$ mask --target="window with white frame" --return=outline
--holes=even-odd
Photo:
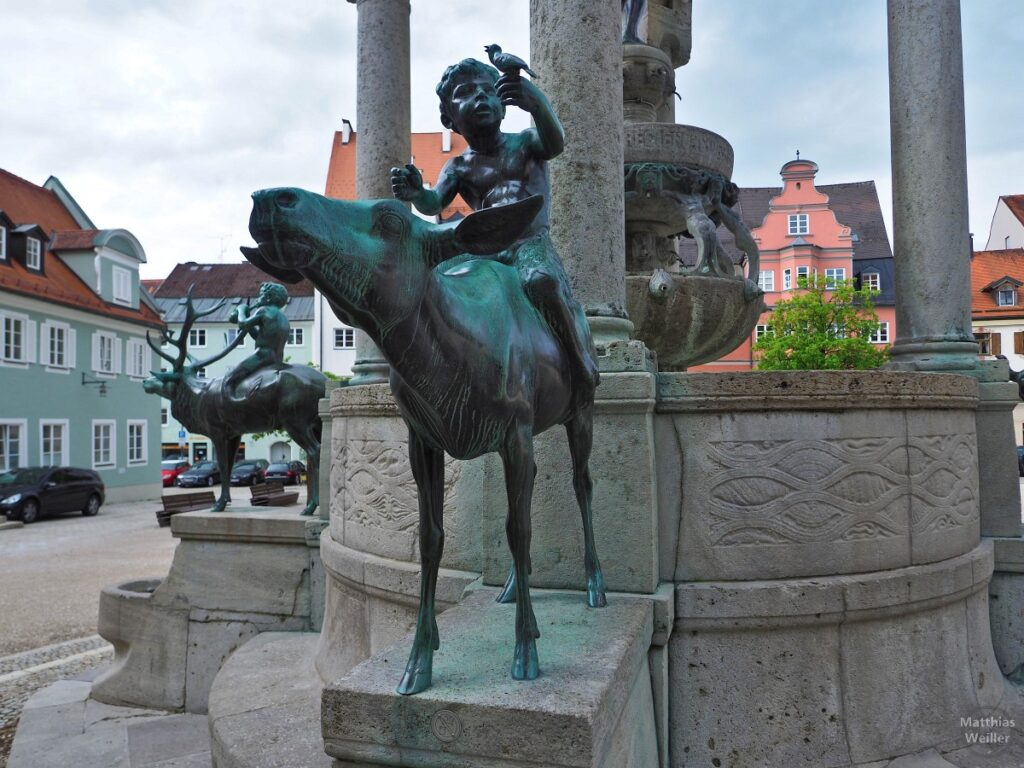
[[[206,329],[193,329],[189,331],[188,344],[188,348],[199,347],[206,347],[207,341]]]
[[[0,226],[0,261],[6,260],[7,256],[7,228],[3,226]]]
[[[336,328],[334,331],[334,349],[350,349],[355,347],[354,332],[354,328]]]
[[[26,465],[24,438],[26,429],[26,420],[8,420],[0,422],[0,471],[12,470]]]
[[[792,280],[792,269],[787,268],[783,270],[783,290],[788,290],[792,289],[793,285]]]
[[[114,333],[98,331],[93,334],[93,354],[92,367],[95,372],[107,375],[114,375],[120,372],[120,342]]]
[[[127,433],[128,437],[127,452],[127,460],[129,466],[139,466],[147,463],[147,422],[144,420],[129,420],[127,423]]]
[[[804,235],[809,233],[809,223],[808,214],[801,213],[799,214],[790,214],[788,217],[788,235]]]
[[[767,270],[765,271],[760,271],[758,277],[758,287],[765,292],[769,292],[774,291],[774,270]]]
[[[41,362],[49,368],[62,369],[66,370],[75,367],[74,332],[67,324],[45,321],[42,326],[41,337]]]
[[[201,367],[195,371],[196,377],[200,379],[207,379],[207,372],[205,367]]]
[[[0,352],[3,361],[15,363],[28,363],[29,342],[27,337],[29,320],[26,316],[7,314],[1,314],[0,319],[0,326],[2,326],[2,348]]]
[[[226,345],[229,345],[235,342],[235,341],[241,332],[241,330],[237,328],[233,328],[226,331],[225,341]]]
[[[834,286],[846,280],[846,272],[845,268],[825,268],[825,280],[827,286]]]
[[[42,250],[41,241],[37,238],[32,238],[26,238],[26,266],[31,269],[36,270],[41,270],[41,265]]]
[[[69,424],[68,420],[40,420],[40,466],[62,466],[69,464],[68,453],[68,434]]]
[[[161,407],[161,426],[167,426],[169,422],[169,413],[167,407]]]
[[[143,341],[136,339],[129,339],[126,344],[126,360],[125,371],[128,376],[134,378],[145,378],[149,362],[149,350]]]
[[[116,449],[115,420],[93,420],[92,425],[92,468],[97,469],[114,467],[116,460]]]
[[[829,329],[829,334],[832,338],[839,339],[846,339],[846,327],[841,324],[830,324]]]
[[[876,291],[881,291],[880,282],[880,274],[876,272],[869,272],[862,274],[861,279],[862,289],[866,289]]]
[[[869,337],[869,341],[873,343],[889,343],[889,322],[880,322],[878,328]]]
[[[997,292],[997,306],[1014,306],[1016,303],[1016,291],[1011,287],[1002,287]]]
[[[287,343],[288,346],[301,346],[304,342],[304,328],[290,328]]]
[[[131,288],[132,276],[132,271],[118,266],[112,266],[113,300],[115,303],[126,304],[131,304],[132,292]]]
[[[817,272],[808,266],[797,266],[797,284],[799,285],[801,278],[806,280],[808,285],[812,285],[816,284]]]
[[[759,341],[770,333],[769,326],[766,324],[757,324],[755,327],[755,341]]]

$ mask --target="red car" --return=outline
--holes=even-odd
[[[161,464],[162,483],[164,487],[171,487],[175,485],[178,476],[190,468],[189,462],[181,460],[164,460]]]

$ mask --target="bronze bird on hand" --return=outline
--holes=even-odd
[[[496,44],[491,44],[484,47],[487,54],[492,65],[504,74],[514,78],[518,78],[520,74],[520,70],[524,70],[534,79],[539,79],[539,77],[520,57],[503,52],[500,46]]]

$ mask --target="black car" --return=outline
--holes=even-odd
[[[265,478],[265,473],[270,463],[264,459],[247,459],[237,462],[232,469],[230,481],[232,485],[252,485],[264,482]]]
[[[303,463],[299,461],[291,461],[289,462],[281,462],[270,464],[266,471],[265,475],[266,481],[280,481],[286,485],[294,485],[299,483],[306,469]]]
[[[105,486],[97,473],[91,470],[68,467],[33,467],[15,469],[0,474],[0,514],[4,514],[9,520],[20,520],[27,524],[36,521],[40,516],[69,512],[80,512],[86,516],[96,515],[105,499]]]
[[[212,461],[198,461],[189,469],[177,477],[177,485],[181,487],[191,487],[206,486],[211,487],[221,482],[220,472],[217,463]]]

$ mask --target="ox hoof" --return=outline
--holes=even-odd
[[[599,573],[595,578],[588,579],[587,590],[587,605],[592,608],[598,608],[605,607],[607,603],[606,593],[603,578]]]
[[[424,643],[415,641],[402,679],[396,691],[402,695],[412,695],[423,691],[430,687],[432,678],[432,655],[435,644],[431,638]]]
[[[213,506],[210,511],[217,512],[221,512],[225,511],[227,504],[226,502],[217,501]]]
[[[300,514],[302,516],[312,516],[316,509],[316,505],[310,507],[306,507]]]
[[[530,638],[525,641],[516,643],[515,652],[511,672],[513,679],[520,680],[529,680],[536,679],[540,673],[535,639]]]

